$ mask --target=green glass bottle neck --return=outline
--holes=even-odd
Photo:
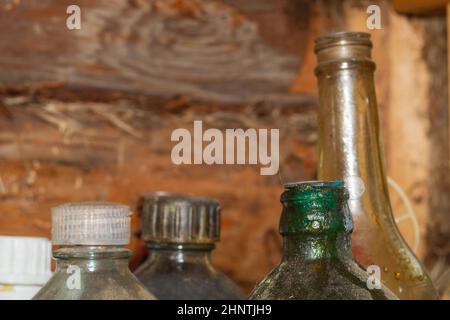
[[[283,239],[283,260],[286,261],[295,260],[307,261],[331,259],[353,259],[352,256],[350,244],[350,234],[340,234],[335,236],[317,235],[296,235],[285,236]]]
[[[280,221],[280,232],[284,239],[284,258],[288,259],[300,257],[307,260],[311,260],[345,256],[351,258],[350,243],[350,237],[353,227],[351,216],[347,205],[348,193],[341,181],[326,182],[322,181],[298,183],[286,185],[286,190],[281,197],[283,209]]]

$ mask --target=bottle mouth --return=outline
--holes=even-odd
[[[372,46],[369,33],[361,32],[349,32],[343,31],[345,32],[338,32],[326,34],[317,38],[315,41],[315,54],[322,50],[333,47],[342,46],[350,46],[354,45],[361,46],[366,46],[370,49]]]
[[[301,189],[322,188],[328,188],[326,187],[333,188],[344,187],[344,182],[339,180],[335,181],[326,181],[319,180],[315,181],[292,182],[284,184],[284,188],[287,190]]]
[[[283,209],[280,221],[280,234],[284,236],[293,235],[335,235],[339,233],[350,233],[352,229],[352,222],[347,203],[349,195],[343,181],[307,181],[301,182],[288,183],[284,185],[285,189],[281,196],[281,202],[283,205]]]
[[[311,181],[293,182],[284,184],[284,191],[281,196],[281,202],[292,201],[301,201],[303,200],[308,201],[317,197],[324,198],[339,198],[348,199],[349,195],[348,191],[345,186],[344,182],[339,180],[333,181],[326,181],[319,180],[315,181]]]
[[[332,74],[340,70],[345,70],[357,68],[362,68],[374,71],[375,65],[371,58],[371,52],[372,44],[370,38],[370,34],[362,32],[336,32],[318,37],[315,41],[315,51],[317,59],[317,66],[314,73],[318,76],[324,73],[328,74]]]

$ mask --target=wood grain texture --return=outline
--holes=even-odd
[[[225,0],[221,1],[171,0],[123,0],[77,1],[82,10],[82,30],[68,31],[65,25],[67,0],[13,1],[0,5],[0,28],[9,31],[0,33],[0,225],[0,234],[49,235],[50,226],[49,207],[63,202],[93,199],[123,202],[134,208],[140,193],[159,190],[175,191],[215,197],[221,202],[223,209],[223,237],[214,256],[217,265],[248,291],[279,261],[281,246],[277,229],[280,211],[279,198],[282,182],[315,179],[315,91],[313,40],[318,35],[332,31],[354,30],[366,31],[367,4],[379,4],[382,10],[382,30],[372,30],[373,56],[377,66],[375,78],[388,172],[406,191],[419,216],[422,247],[417,252],[431,268],[440,259],[448,257],[448,186],[445,179],[448,174],[448,111],[445,107],[446,66],[442,61],[446,50],[442,40],[446,31],[441,17],[410,17],[396,13],[389,1]],[[193,120],[203,120],[206,127],[225,128],[280,128],[281,160],[279,176],[261,177],[258,166],[174,166],[170,160],[170,132],[179,127],[191,128]],[[133,265],[146,253],[135,236],[131,246],[136,253]],[[400,230],[411,245],[412,225],[403,223]],[[393,197],[395,213],[404,208]],[[132,227],[137,231],[136,216]]]
[[[398,12],[406,14],[419,14],[423,15],[428,14],[443,13],[445,16],[445,11],[446,5],[450,2],[447,0],[425,0],[427,1],[419,0],[393,0],[394,7]]]
[[[425,28],[425,33],[436,35],[432,37],[427,37],[422,53],[427,65],[428,72],[432,75],[433,79],[428,87],[427,119],[431,129],[428,133],[428,137],[432,150],[428,156],[430,167],[428,181],[428,185],[431,190],[430,197],[426,200],[432,216],[427,227],[426,239],[428,250],[425,258],[427,262],[444,263],[450,271],[450,174],[449,115],[448,74],[443,71],[448,70],[448,44],[446,35],[448,31],[445,16],[428,22]]]
[[[69,87],[106,88],[148,95],[159,95],[169,97],[176,95],[186,95],[201,100],[225,103],[268,101],[291,103],[301,102],[304,96],[288,91],[300,60],[300,52],[288,52],[272,47],[261,37],[258,25],[233,7],[217,1],[183,0],[171,0],[127,1],[123,0],[93,1],[78,1],[81,11],[81,30],[70,30],[66,29],[66,8],[72,1],[23,1],[0,11],[0,29],[9,31],[0,34],[0,82],[3,86],[26,85],[40,87],[50,83]],[[278,22],[287,19],[282,7],[276,9]],[[286,34],[294,28],[272,32],[272,39],[279,33]],[[264,13],[254,13],[258,17]],[[250,7],[250,11],[259,9]]]
[[[315,114],[313,108],[281,108],[277,106],[240,107],[217,108],[206,105],[192,105],[183,111],[166,107],[175,101],[167,101],[161,105],[123,101],[112,103],[84,102],[63,102],[41,98],[9,97],[1,99],[12,117],[0,117],[0,229],[2,234],[50,236],[50,207],[69,201],[104,200],[124,203],[135,209],[140,194],[161,190],[213,197],[219,200],[223,209],[222,238],[214,255],[217,265],[248,291],[280,260],[280,240],[277,229],[280,211],[279,196],[282,190],[282,183],[292,180],[311,180],[315,173]],[[174,144],[170,140],[171,131],[179,127],[192,128],[193,120],[203,119],[204,128],[280,128],[281,157],[280,174],[275,176],[260,176],[259,167],[252,166],[173,165],[169,153]],[[136,260],[142,257],[141,243],[133,236],[132,249],[137,253]],[[138,231],[137,217],[133,217],[133,230]],[[107,116],[101,111],[108,109]]]

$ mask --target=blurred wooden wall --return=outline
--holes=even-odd
[[[374,43],[374,59],[377,63],[376,82],[389,176],[404,190],[416,214],[419,239],[415,238],[414,219],[404,215],[406,208],[395,189],[391,194],[397,218],[405,217],[398,224],[406,239],[419,255],[430,269],[439,261],[448,259],[450,227],[446,19],[445,15],[410,16],[397,13],[388,1],[227,0],[219,1],[182,0],[156,1],[145,0],[77,1],[81,9],[81,30],[66,29],[66,9],[73,1],[25,1],[9,1],[0,8],[0,70],[0,234],[50,236],[50,208],[65,201],[104,200],[125,203],[135,208],[139,194],[158,190],[175,191],[218,198],[223,210],[222,240],[214,256],[217,265],[248,291],[280,260],[280,240],[278,235],[279,197],[283,182],[314,179],[316,158],[315,85],[313,42],[315,37],[329,31],[357,30],[366,32],[367,6],[376,2],[381,8],[382,30],[370,30]],[[170,134],[176,127],[192,128],[193,120],[203,120],[205,128],[280,128],[280,173],[275,176],[261,176],[256,166],[174,166],[170,158]],[[137,253],[135,263],[143,253],[140,242],[134,236],[131,247]],[[139,226],[134,218],[134,231]]]

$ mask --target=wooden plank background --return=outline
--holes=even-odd
[[[135,208],[139,194],[158,190],[175,191],[218,198],[223,209],[222,239],[214,255],[215,262],[247,292],[280,260],[281,241],[278,234],[279,198],[282,182],[314,179],[316,130],[315,117],[316,89],[313,41],[316,36],[331,31],[353,30],[366,31],[367,6],[376,2],[381,8],[382,30],[370,30],[374,44],[374,59],[377,63],[376,82],[388,174],[403,189],[410,200],[418,221],[419,244],[414,250],[438,276],[449,264],[450,222],[446,19],[443,15],[407,16],[396,12],[388,1],[229,0],[217,1],[180,0],[148,0],[78,1],[82,16],[82,29],[70,31],[65,27],[66,9],[71,1],[10,1],[0,7],[0,29],[9,31],[0,35],[0,234],[50,235],[50,207],[68,201],[105,200],[125,203]],[[205,127],[224,128],[280,128],[280,173],[273,177],[260,176],[259,168],[251,166],[175,166],[170,161],[171,131],[181,127],[191,128],[194,120],[203,120]],[[412,247],[416,243],[413,220],[407,219],[398,225]],[[405,206],[393,189],[391,194],[397,218],[404,214]],[[136,236],[130,247],[135,251],[134,266],[145,253]],[[137,232],[137,222],[134,218],[133,227]]]

